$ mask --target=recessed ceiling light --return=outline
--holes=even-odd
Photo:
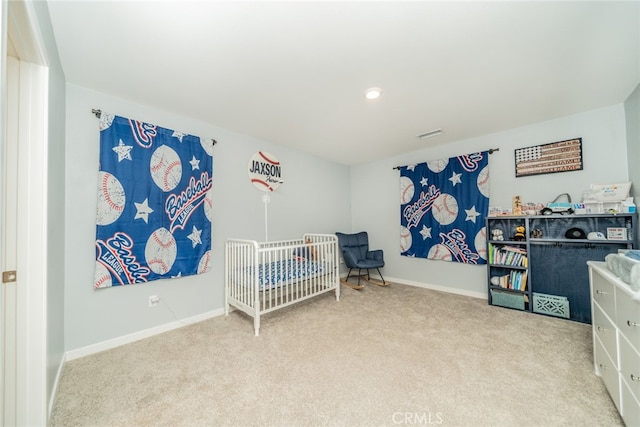
[[[417,138],[424,139],[436,136],[441,134],[444,132],[440,129],[436,129],[422,134],[417,135]]]
[[[377,87],[373,87],[368,89],[365,91],[365,97],[369,100],[373,100],[377,99],[381,96],[382,92],[383,91],[379,88]]]

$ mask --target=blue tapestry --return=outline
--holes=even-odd
[[[445,159],[441,159],[413,165],[400,167],[400,196],[401,208],[400,251],[403,256],[415,257],[473,264],[486,264],[486,231],[485,222],[489,205],[489,177],[488,152],[481,152]]]
[[[96,263],[94,288],[99,288],[148,282],[154,280],[200,274],[209,270],[210,264],[212,208],[211,190],[213,185],[213,141],[159,127],[151,124],[102,113],[100,120],[100,162],[98,175],[96,229]]]

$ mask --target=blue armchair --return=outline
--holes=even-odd
[[[350,269],[346,280],[347,282],[353,269],[358,269],[358,288],[361,289],[360,282],[360,277],[363,276],[362,270],[366,270],[367,280],[370,280],[369,269],[376,269],[382,280],[382,285],[386,287],[386,283],[379,269],[384,266],[384,258],[382,250],[369,250],[368,236],[367,232],[361,232],[353,234],[348,234],[337,232],[338,243],[341,250],[345,264]]]

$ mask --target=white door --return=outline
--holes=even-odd
[[[6,80],[5,139],[3,174],[2,179],[3,185],[2,234],[2,272],[14,271],[17,269],[17,241],[16,237],[17,227],[18,139],[19,73],[19,60],[8,55],[6,66]],[[16,381],[17,365],[17,281],[7,280],[3,273],[2,296],[3,304],[2,308],[3,316],[2,320],[4,333],[3,346],[3,393],[4,397],[3,418],[5,426],[16,425],[16,395],[17,385]]]
[[[47,115],[48,71],[42,41],[39,37],[35,12],[30,2],[3,0],[0,30],[8,48],[0,57],[3,63],[2,101],[3,111],[0,141],[0,221],[1,251],[0,262],[2,271],[16,270],[17,281],[1,284],[0,297],[0,336],[2,347],[0,358],[0,408],[0,425],[45,425],[47,420],[46,347],[46,237]]]

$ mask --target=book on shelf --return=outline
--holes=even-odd
[[[511,266],[528,267],[528,261],[526,249],[510,246],[504,246],[490,245],[489,256],[489,264],[497,264]]]
[[[501,276],[494,276],[498,280],[492,282],[494,285],[505,289],[509,289],[524,292],[526,291],[527,281],[527,271],[522,271],[512,270],[509,274],[505,274]]]

